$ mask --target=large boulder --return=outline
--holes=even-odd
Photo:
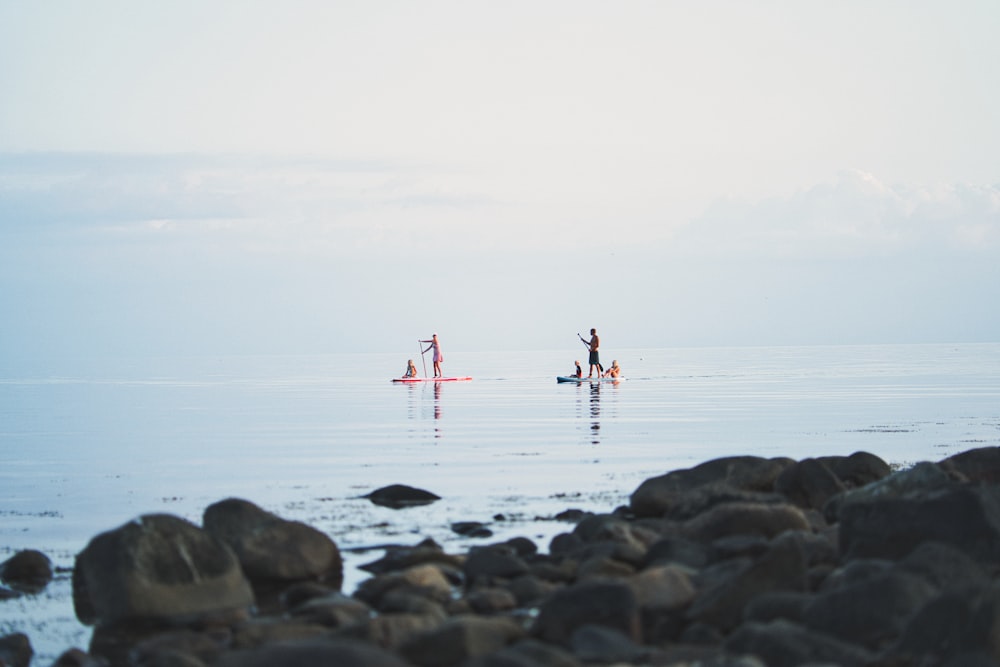
[[[1000,447],[985,447],[966,451],[942,460],[938,465],[944,470],[956,478],[975,483],[996,484],[1000,481]]]
[[[936,541],[952,545],[978,561],[1000,563],[1000,486],[982,486],[948,485],[925,493],[849,502],[840,509],[840,548],[845,558],[871,557],[894,559],[902,558],[925,542]]]
[[[631,494],[630,508],[639,517],[661,517],[688,518],[683,510],[691,501],[690,494],[697,489],[702,494],[719,495],[721,499],[738,500],[740,492],[763,493],[773,492],[775,480],[792,461],[788,459],[768,459],[752,456],[740,456],[715,459],[689,469],[678,470],[646,480]]]
[[[254,583],[267,583],[315,580],[339,590],[343,579],[342,559],[338,547],[330,537],[316,529],[301,522],[285,520],[245,500],[231,498],[210,505],[204,512],[203,524],[206,531],[229,546],[236,555],[247,577]]]
[[[875,577],[823,592],[805,606],[803,617],[804,624],[813,630],[831,635],[845,641],[875,650],[884,648],[897,639],[911,616],[936,595],[934,587],[916,575],[907,573],[897,568]]]
[[[120,621],[143,620],[185,621],[216,613],[247,609],[254,604],[253,594],[236,557],[228,546],[194,524],[172,515],[154,514],[145,516],[94,537],[76,559],[73,575],[73,599],[77,617],[85,624],[110,624]]]

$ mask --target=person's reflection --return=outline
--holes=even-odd
[[[600,444],[600,395],[601,387],[600,383],[592,383],[590,387],[590,410],[591,424],[590,428],[592,437],[591,444]]]
[[[438,382],[434,382],[434,419],[440,419],[441,415],[441,398],[442,384],[444,383]]]

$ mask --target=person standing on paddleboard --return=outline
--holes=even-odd
[[[421,340],[420,343],[431,343],[428,347],[422,351],[422,354],[432,349],[433,349],[433,362],[434,378],[443,377],[440,365],[443,360],[443,356],[441,352],[440,344],[436,333],[434,333],[431,340]]]
[[[599,349],[600,341],[595,328],[590,329],[591,339],[588,341],[578,334],[580,338],[589,349],[589,373],[588,377],[593,377],[594,369],[596,365],[599,378],[603,372],[599,359]]]

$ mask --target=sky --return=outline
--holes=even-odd
[[[989,1],[593,1],[263,2],[0,0],[0,361],[95,355],[414,352],[415,340],[439,333],[445,350],[579,349],[576,335],[597,327],[606,352],[636,347],[1000,342],[1000,136],[1000,3]]]

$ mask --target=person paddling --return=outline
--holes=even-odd
[[[588,377],[593,377],[594,369],[596,366],[598,373],[598,377],[601,377],[603,370],[599,360],[599,350],[600,340],[595,328],[590,328],[591,339],[588,341],[578,334],[581,340],[589,348],[589,373]]]
[[[432,349],[433,349],[433,369],[435,378],[444,376],[442,374],[440,365],[443,360],[443,356],[441,352],[440,344],[436,333],[434,333],[431,340],[421,340],[420,343],[431,343],[426,349],[422,350],[422,354]]]

